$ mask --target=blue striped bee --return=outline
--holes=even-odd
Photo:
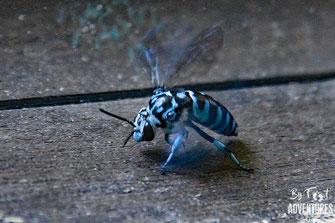
[[[134,129],[127,138],[124,144],[125,146],[132,135],[136,142],[153,140],[158,128],[162,129],[165,135],[166,142],[171,145],[171,151],[167,159],[160,170],[163,175],[167,166],[180,146],[184,138],[188,136],[187,128],[192,128],[201,136],[213,144],[231,158],[236,165],[245,171],[252,172],[253,170],[242,165],[228,148],[220,141],[209,135],[198,127],[195,123],[202,125],[215,132],[227,136],[237,136],[238,132],[238,126],[232,115],[225,107],[212,97],[201,92],[196,92],[195,91],[169,88],[166,87],[173,82],[172,76],[176,80],[176,74],[184,73],[183,69],[187,68],[189,70],[192,65],[198,66],[202,62],[205,66],[211,64],[215,58],[215,53],[222,47],[223,41],[223,34],[221,26],[213,25],[200,32],[186,47],[176,46],[175,42],[181,42],[182,35],[170,32],[169,34],[175,37],[171,41],[161,40],[164,36],[164,28],[157,27],[147,34],[143,40],[143,45],[138,52],[137,59],[144,71],[156,87],[147,107],[142,108],[136,116],[134,122],[100,109],[104,113],[127,122],[132,125]],[[177,134],[175,140],[170,140],[170,134]]]

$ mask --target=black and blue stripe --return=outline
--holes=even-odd
[[[192,99],[192,105],[189,109],[189,118],[194,121],[218,133],[223,135],[230,136],[237,135],[237,128],[238,126],[231,113],[221,104],[213,98],[201,92],[185,91],[186,95]]]

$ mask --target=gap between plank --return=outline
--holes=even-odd
[[[54,106],[74,104],[100,102],[117,100],[122,99],[130,99],[147,97],[152,95],[153,88],[147,88],[143,89],[140,89],[104,92],[80,94],[53,96],[37,97],[18,99],[0,101],[0,110],[4,110],[28,108],[32,108],[50,106]],[[301,74],[262,78],[255,79],[233,80],[221,82],[196,84],[177,86],[175,87],[199,91],[204,91],[209,90],[213,91],[249,88],[257,87],[282,85],[294,82],[297,83],[306,83],[331,80],[331,79],[335,79],[335,72],[326,72],[324,73],[318,73],[301,75]]]

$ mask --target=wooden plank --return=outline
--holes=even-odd
[[[334,203],[334,159],[335,139],[334,135],[335,81],[314,83],[216,92],[207,92],[225,105],[234,115],[239,125],[240,133],[238,137],[228,138],[220,137],[244,164],[255,169],[254,175],[240,170],[219,151],[199,138],[194,132],[190,132],[189,139],[185,142],[186,152],[177,154],[168,169],[167,175],[163,176],[159,173],[160,166],[167,157],[169,147],[164,141],[161,132],[153,142],[136,144],[131,140],[126,147],[120,147],[132,128],[127,124],[111,118],[99,112],[98,108],[102,108],[131,119],[140,108],[147,105],[148,98],[100,103],[30,109],[0,111],[0,154],[0,211],[3,217],[15,216],[23,218],[28,222],[96,222],[100,221],[111,222],[158,222],[297,222],[302,216],[288,214],[288,204],[298,202],[290,199],[292,195],[290,191],[295,188],[300,192],[314,186],[320,191],[330,189],[331,198],[324,203]],[[312,202],[305,194],[301,202]]]
[[[213,23],[218,23],[224,28],[224,48],[220,51],[217,64],[206,74],[189,79],[186,83],[199,83],[241,79],[252,79],[284,75],[301,74],[330,71],[334,70],[335,49],[333,42],[335,17],[333,11],[335,6],[333,1],[317,1],[303,2],[296,0],[288,2],[278,1],[273,2],[255,1],[246,3],[242,1],[211,1],[211,3],[200,1],[193,1],[186,4],[175,1],[146,5],[156,10],[158,17],[165,21],[175,20],[180,25],[191,24],[197,29]],[[79,49],[70,48],[71,36],[76,26],[72,24],[57,25],[55,21],[59,7],[59,2],[49,1],[22,1],[19,8],[14,1],[1,1],[7,6],[7,10],[1,10],[0,17],[0,100],[58,95],[86,93],[131,89],[138,89],[151,86],[140,74],[136,74],[127,52],[120,52],[114,41],[105,41],[101,50],[94,50],[92,44],[88,44],[83,41]],[[130,39],[139,40],[139,35],[134,35]],[[143,28],[136,31],[142,34]]]

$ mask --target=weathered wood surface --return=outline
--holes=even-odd
[[[100,107],[131,119],[140,108],[147,105],[148,99],[129,100],[99,103],[17,110],[0,111],[0,217],[4,220],[10,216],[18,216],[30,222],[164,222],[297,222],[300,216],[288,215],[287,210],[291,197],[290,190],[296,187],[300,192],[315,185],[320,190],[331,188],[329,203],[334,203],[335,162],[335,127],[334,109],[335,81],[324,82],[217,92],[208,92],[228,107],[234,115],[240,126],[239,137],[227,138],[220,137],[244,164],[255,169],[254,175],[240,170],[218,150],[203,141],[193,131],[186,143],[187,152],[176,155],[173,163],[169,166],[167,175],[163,176],[159,173],[160,164],[167,158],[169,148],[160,133],[153,142],[136,144],[132,141],[125,147],[120,146],[132,127],[98,112]]]
[[[212,82],[248,78],[271,77],[286,74],[292,74],[299,73],[303,74],[324,71],[333,71],[335,56],[334,40],[335,32],[333,28],[335,17],[333,10],[335,6],[334,1],[254,1],[250,2],[240,1],[169,1],[165,4],[162,0],[157,4],[151,3],[150,7],[155,8],[158,15],[166,21],[175,18],[182,24],[188,23],[201,27],[214,23],[220,23],[224,30],[224,47],[220,52],[217,65],[207,74],[188,81],[199,82]],[[75,25],[64,24],[59,26],[55,22],[61,1],[9,1],[1,0],[0,8],[0,100],[56,95],[87,93],[148,87],[148,82],[142,81],[142,74],[136,74],[126,52],[120,52],[112,41],[105,41],[101,50],[97,51],[92,48],[93,44],[85,44],[84,40],[79,49],[71,49],[70,44]]]

